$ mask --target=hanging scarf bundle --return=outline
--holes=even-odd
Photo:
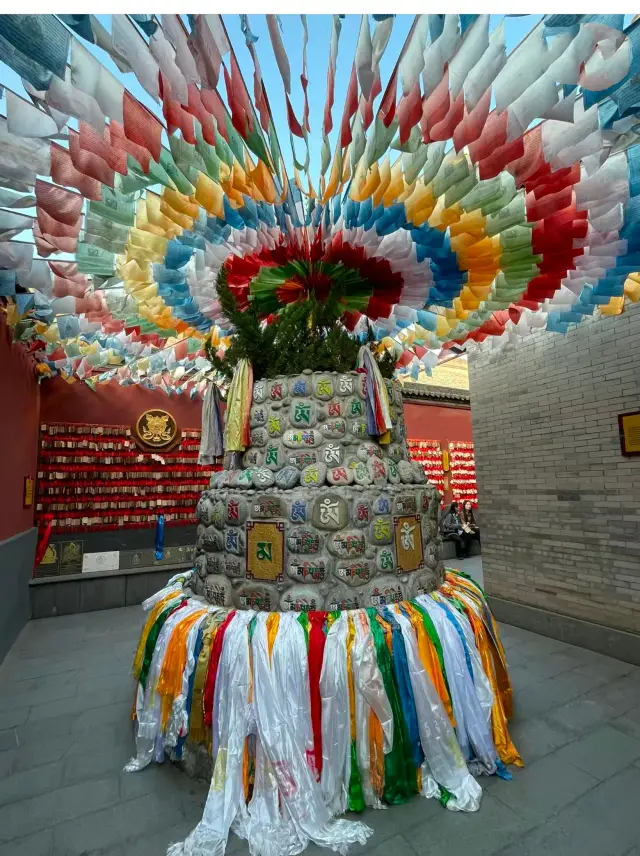
[[[392,426],[390,407],[386,387],[375,359],[368,346],[361,346],[358,357],[358,368],[366,371],[366,387],[367,395],[365,400],[367,413],[367,429],[369,434],[379,436],[379,443],[386,444],[390,443],[390,434]]]
[[[244,452],[250,443],[250,411],[253,389],[253,372],[252,367],[248,360],[243,358],[236,365],[227,395],[227,404],[224,434],[224,447],[226,452]]]
[[[212,382],[207,386],[202,407],[202,417],[201,438],[198,461],[198,465],[208,465],[215,464],[224,453],[222,419],[220,404],[220,393],[217,385]]]
[[[364,843],[372,831],[365,824],[335,819],[349,809],[382,808],[404,802],[416,793],[439,800],[448,810],[472,812],[479,809],[482,790],[475,777],[487,774],[509,778],[505,763],[522,764],[505,726],[510,708],[510,687],[497,627],[480,588],[462,574],[449,570],[440,590],[393,606],[327,613],[257,613],[211,606],[189,592],[189,575],[179,575],[143,605],[148,615],[134,661],[134,675],[138,678],[136,754],[125,769],[134,772],[167,755],[176,760],[203,743],[211,754],[213,776],[202,820],[184,842],[170,846],[167,856],[198,856],[204,852],[223,856],[230,830],[249,841],[250,852],[266,856],[294,856],[312,842],[344,854],[351,843]]]

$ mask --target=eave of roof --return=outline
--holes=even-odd
[[[449,387],[431,386],[427,384],[415,383],[405,383],[402,387],[403,400],[419,400],[426,401],[430,400],[439,401],[449,401],[468,404],[470,403],[470,391]]]

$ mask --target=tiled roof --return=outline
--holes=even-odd
[[[402,389],[403,399],[408,400],[416,399],[427,400],[448,400],[468,404],[470,401],[470,394],[468,390],[437,386],[432,386],[428,384],[418,383],[404,383]]]

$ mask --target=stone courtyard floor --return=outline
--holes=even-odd
[[[130,715],[132,696],[131,659],[142,624],[141,608],[133,607],[29,622],[0,669],[0,856],[164,856],[168,844],[184,838],[201,817],[207,788],[166,763],[132,775],[121,772],[134,747]],[[513,781],[481,779],[485,792],[479,813],[462,815],[446,811],[439,804],[416,797],[409,804],[381,812],[367,811],[364,818],[376,831],[366,848],[357,847],[351,852],[397,856],[479,856],[486,853],[507,856],[633,856],[640,854],[640,668],[509,626],[501,626],[514,686],[516,712],[511,733],[526,763],[525,770],[515,770]],[[231,836],[227,853],[239,854],[247,850],[245,843]],[[308,856],[320,854],[319,848],[309,847]]]

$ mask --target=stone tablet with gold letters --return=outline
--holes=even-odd
[[[246,545],[247,569],[247,578],[273,582],[282,581],[284,577],[284,525],[283,521],[271,522],[258,522],[250,521],[246,523],[247,537]]]
[[[399,516],[394,517],[394,527],[397,556],[397,567],[398,573],[410,572],[424,568],[424,557],[420,522],[421,518],[420,514],[415,515]]]

